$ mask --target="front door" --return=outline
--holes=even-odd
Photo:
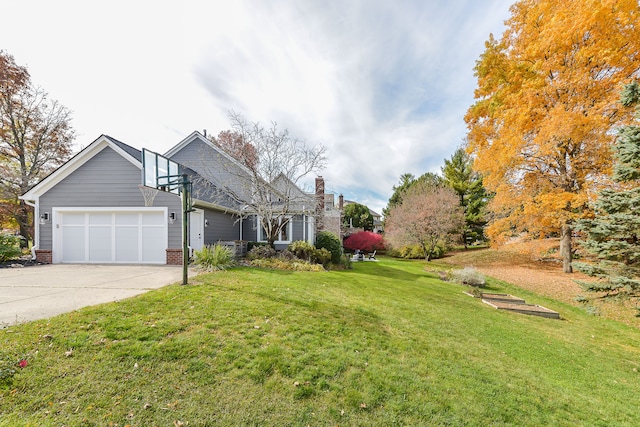
[[[196,209],[190,213],[189,219],[190,223],[189,227],[190,229],[190,234],[189,245],[192,250],[201,250],[204,245],[204,213],[201,209]]]

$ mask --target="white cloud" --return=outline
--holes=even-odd
[[[216,133],[229,127],[226,111],[235,110],[254,121],[274,121],[297,137],[328,146],[330,166],[323,174],[328,188],[381,212],[401,173],[437,172],[465,135],[463,116],[472,101],[475,82],[472,69],[490,32],[500,33],[511,1],[407,1],[397,2],[293,0],[253,1],[112,1],[108,2],[11,0],[2,8],[5,16],[29,18],[5,20],[0,28],[4,49],[29,68],[34,80],[74,112],[74,125],[79,132],[78,145],[86,145],[103,132],[137,147],[165,151],[195,129]]]

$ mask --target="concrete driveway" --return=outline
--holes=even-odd
[[[182,282],[182,266],[116,265],[79,265],[57,264],[15,268],[0,268],[0,328],[27,321],[47,318],[87,306],[110,302],[126,298],[176,282]]]

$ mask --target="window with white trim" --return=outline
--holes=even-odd
[[[292,229],[292,221],[290,216],[277,218],[281,226],[278,234],[274,243],[279,244],[286,244],[291,243]],[[261,219],[262,218],[258,217],[259,227],[259,234],[258,238],[260,242],[264,242],[268,241],[267,235],[266,231],[262,225]]]

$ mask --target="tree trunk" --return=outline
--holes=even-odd
[[[572,230],[570,224],[566,223],[562,227],[562,234],[560,247],[563,264],[563,273],[572,273],[572,255],[571,240]]]
[[[15,218],[19,226],[19,230],[20,234],[24,239],[20,241],[20,246],[23,248],[29,247],[28,246],[29,241],[33,238],[32,233],[32,225],[30,221],[30,214],[31,208],[22,200],[20,200],[18,208],[16,212]]]

